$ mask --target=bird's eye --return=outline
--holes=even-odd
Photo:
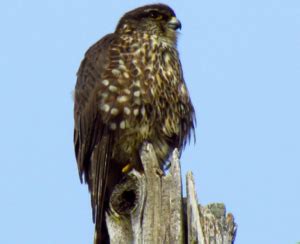
[[[149,17],[153,18],[154,19],[161,19],[162,18],[162,14],[161,16],[157,11],[150,11],[149,13]]]

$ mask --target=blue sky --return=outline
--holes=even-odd
[[[185,77],[197,114],[197,143],[187,147],[182,158],[182,171],[192,170],[195,176],[198,196],[201,203],[224,202],[228,211],[233,213],[238,224],[237,244],[269,244],[295,243],[300,240],[300,85],[300,4],[299,0],[274,0],[180,1],[163,1],[172,6],[183,25],[178,46],[182,60]],[[88,191],[86,185],[80,185],[73,150],[73,105],[72,96],[78,67],[86,49],[105,34],[113,31],[118,20],[123,13],[133,8],[154,1],[126,1],[122,0],[106,1],[52,0],[38,1],[12,0],[0,2],[0,65],[1,69],[0,98],[0,135],[1,168],[0,187],[0,243],[15,244],[67,244],[92,243],[93,229]]]

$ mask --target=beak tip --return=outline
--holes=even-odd
[[[169,21],[168,25],[171,29],[175,30],[183,28],[182,27],[182,25],[180,21],[175,17],[174,17]]]
[[[182,29],[182,25],[180,21],[178,19],[178,27],[176,28],[181,30]]]

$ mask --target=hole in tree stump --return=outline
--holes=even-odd
[[[138,187],[138,179],[134,176],[130,175],[124,177],[119,184],[117,184],[110,198],[110,207],[116,212],[120,215],[129,215],[135,208],[138,201],[139,196]]]

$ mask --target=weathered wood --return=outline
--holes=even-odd
[[[198,204],[193,177],[191,172],[190,171],[187,175],[186,181],[187,187],[187,216],[188,236],[188,243],[198,243],[203,244],[205,243],[204,238],[203,230],[201,226],[199,209],[198,208]]]
[[[168,244],[196,243],[205,244],[228,244],[233,243],[236,229],[232,214],[226,216],[225,207],[221,204],[213,204],[203,207],[198,204],[192,172],[187,174],[187,199],[182,199],[182,182],[178,150],[174,150],[171,159],[171,166],[169,171],[165,176],[158,163],[155,153],[151,144],[145,143],[140,153],[141,159],[144,169],[144,175],[134,170],[115,188],[110,200],[110,210],[106,215],[106,221],[110,237],[111,244],[131,243],[138,244],[146,243]]]
[[[206,206],[202,206],[198,203],[193,176],[191,172],[188,172],[186,177],[187,187],[187,213],[188,239],[188,243],[211,244],[230,244],[234,243],[237,228],[232,214],[230,213],[226,215],[225,205],[221,203],[213,203]]]

